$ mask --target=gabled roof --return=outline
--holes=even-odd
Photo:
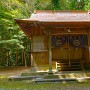
[[[32,35],[33,31],[33,30],[37,30],[34,32],[37,32],[40,28],[41,27],[45,27],[43,28],[48,27],[50,28],[53,27],[51,28],[56,27],[65,27],[63,28],[67,27],[65,28],[72,27],[79,27],[90,28],[90,11],[59,11],[45,10],[41,11],[43,10],[38,10],[36,11],[32,14],[30,18],[26,19],[15,19],[17,23],[28,37],[30,37]]]
[[[28,20],[33,20],[40,21],[44,22],[42,21],[47,22],[78,22],[76,21],[80,22],[78,21],[83,22],[90,22],[90,12],[88,11],[89,12],[85,11],[35,11]]]

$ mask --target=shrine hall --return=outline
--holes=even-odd
[[[49,71],[49,73],[52,73],[54,68],[57,71],[67,71],[82,70],[89,69],[90,67],[90,12],[88,11],[64,11],[46,10],[37,10],[32,14],[31,14],[30,18],[26,19],[15,19],[16,22],[20,27],[26,35],[30,40],[31,44],[31,52],[30,50],[31,56],[31,60],[30,58],[31,66],[34,67],[47,67]]]

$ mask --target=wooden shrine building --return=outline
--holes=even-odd
[[[43,66],[47,65],[49,68],[49,73],[53,73],[52,72],[53,67],[56,67],[57,70],[74,70],[88,68],[90,67],[90,12],[88,11],[56,11],[46,10],[48,11],[42,10],[38,10],[34,12],[29,19],[15,19],[17,23],[21,28],[26,35],[27,37],[31,39],[31,66],[35,66],[40,67],[38,66]]]

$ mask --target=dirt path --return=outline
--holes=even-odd
[[[15,75],[19,75],[23,72],[28,72],[30,68],[31,67],[20,66],[16,66],[14,67],[10,67],[0,68],[0,75],[9,76]]]
[[[21,73],[23,73],[27,72],[27,73],[31,71],[30,67],[20,66],[13,66],[15,67],[10,67],[0,68],[0,77],[5,76],[3,77],[14,76],[21,75]],[[62,72],[64,73],[60,72],[61,77],[62,76],[69,77],[90,77],[90,71],[86,72],[88,71],[80,72],[81,71],[76,72],[72,72],[74,71],[70,72],[69,71],[67,72]]]

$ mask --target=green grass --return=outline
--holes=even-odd
[[[7,90],[11,90],[9,89],[13,90],[11,89],[18,90],[90,90],[90,81],[86,82],[68,82],[64,83],[66,82],[56,83],[35,83],[28,80],[29,81],[8,81],[8,79],[6,78],[1,78],[0,81],[0,88],[2,88],[2,90],[4,89]]]
[[[89,80],[86,82],[66,82],[52,83],[35,83],[29,80],[17,81],[10,81],[8,80],[8,76],[4,75],[0,75],[0,90],[90,90],[90,81]],[[51,78],[52,76],[47,77],[46,75],[46,78]],[[56,75],[54,78],[57,77]],[[88,75],[90,76],[89,73]]]

